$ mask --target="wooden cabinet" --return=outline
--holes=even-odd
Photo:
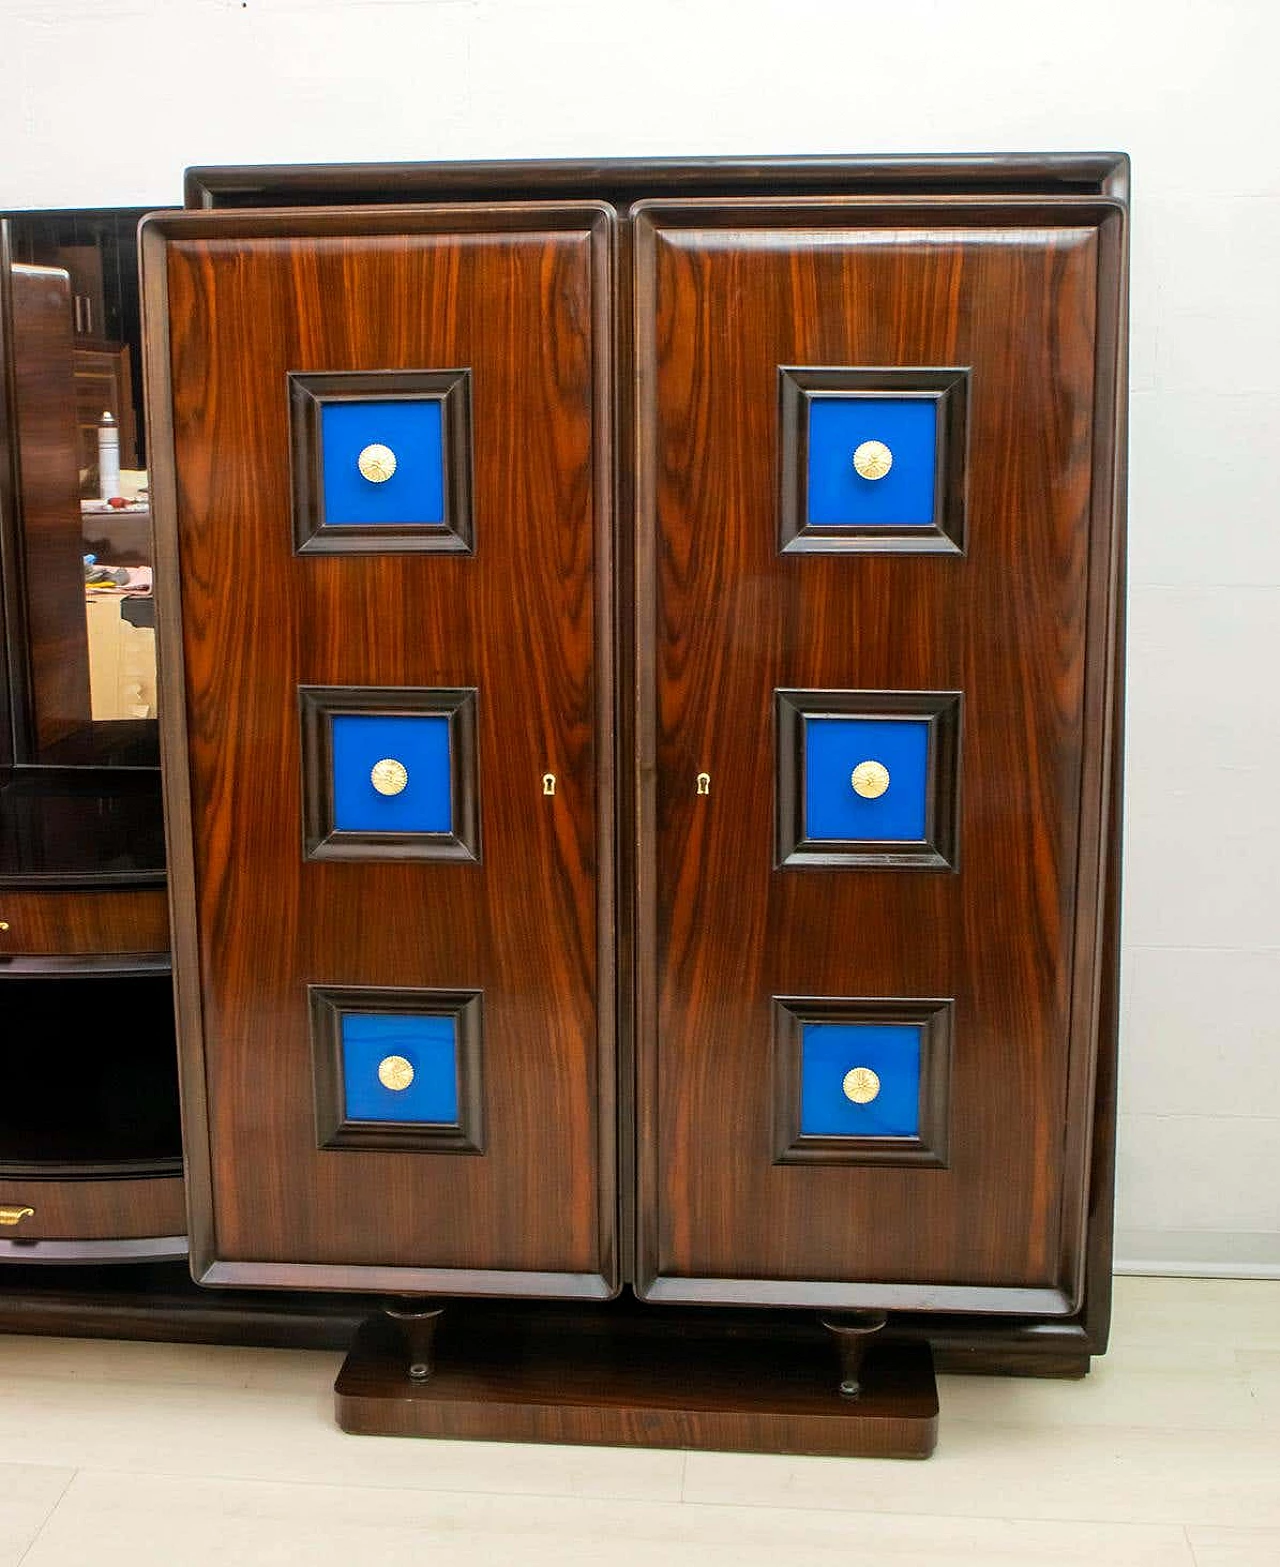
[[[145,723],[96,723],[90,694],[103,660],[90,658],[77,449],[77,329],[85,302],[63,267],[15,261],[13,220],[0,220],[0,747],[0,1258],[6,1289],[16,1272],[47,1272],[44,1264],[173,1260],[185,1256],[186,1241],[158,772]],[[117,686],[146,680],[146,670],[116,648],[113,662]]]
[[[4,1017],[4,1092],[0,1121],[0,1262],[30,1263],[152,1261],[186,1256],[180,1125],[173,1062],[172,995],[167,954],[29,951],[13,953],[10,945],[76,947],[105,934],[104,947],[126,935],[121,923],[102,933],[73,924],[85,912],[74,906],[93,895],[68,892],[66,918],[49,897],[38,910],[29,896],[8,910],[10,929],[0,937],[11,951],[0,959],[0,1004]],[[151,940],[135,922],[128,936]]]
[[[932,1441],[927,1403],[877,1370],[857,1404],[863,1334],[1032,1369],[1082,1370],[1106,1342],[1118,881],[1125,234],[1124,159],[1084,157],[192,171],[188,213],[149,220],[143,235],[163,666],[171,683],[164,754],[195,1273],[207,1283],[606,1300],[627,1285],[645,1305],[599,1308],[662,1354],[661,1310],[673,1303],[825,1312],[845,1391],[758,1370],[768,1342],[713,1313],[680,1334],[756,1345],[756,1407],[713,1350],[684,1357],[685,1391],[623,1388],[626,1356],[558,1400],[573,1342],[521,1360],[465,1327],[429,1377],[436,1307],[410,1312],[411,1382],[374,1329],[339,1384],[343,1422],[360,1429],[920,1452]]]

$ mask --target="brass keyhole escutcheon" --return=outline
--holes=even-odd
[[[404,765],[394,758],[383,758],[374,764],[370,773],[370,780],[373,787],[379,794],[386,796],[396,796],[408,786],[408,772]]]
[[[543,795],[547,797],[555,796],[557,784],[556,776],[552,773],[547,773],[543,775],[542,783],[543,787]]]
[[[853,467],[860,477],[872,481],[881,479],[889,473],[893,463],[893,456],[891,450],[885,443],[875,440],[862,442],[853,453]]]
[[[890,785],[890,775],[888,769],[880,762],[873,760],[865,760],[855,767],[851,775],[851,784],[855,793],[866,799],[876,799],[886,793]]]
[[[861,1105],[874,1101],[880,1092],[881,1084],[878,1074],[870,1068],[860,1066],[852,1069],[844,1075],[842,1086],[844,1094],[851,1102]]]
[[[380,1062],[377,1071],[379,1081],[387,1089],[398,1092],[406,1089],[412,1084],[415,1074],[412,1064],[401,1055],[390,1055]]]
[[[708,796],[710,792],[710,785],[711,783],[710,774],[704,771],[697,774],[696,787],[697,796]]]
[[[30,1206],[2,1206],[0,1210],[0,1226],[15,1226],[26,1218],[33,1217],[36,1211]]]
[[[376,484],[385,482],[393,476],[397,467],[397,459],[391,448],[379,443],[372,443],[363,448],[356,459],[359,472],[368,482]]]

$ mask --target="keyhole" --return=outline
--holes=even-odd
[[[547,773],[543,775],[543,792],[544,796],[554,796],[556,792],[556,776],[552,773]]]
[[[697,776],[697,793],[700,797],[709,795],[711,778],[708,772],[700,772]]]

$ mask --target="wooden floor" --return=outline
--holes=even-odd
[[[628,1567],[754,1567],[786,1561],[813,1567],[947,1567],[954,1563],[1034,1567],[1280,1567],[1280,1283],[1120,1278],[1114,1350],[1082,1384],[944,1377],[938,1453],[925,1463],[349,1438],[333,1426],[331,1384],[342,1357],[332,1354],[0,1337],[0,1567],[191,1567],[305,1563],[310,1567],[470,1567],[515,1563]]]

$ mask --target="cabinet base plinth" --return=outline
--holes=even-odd
[[[373,1318],[361,1328],[335,1383],[336,1422],[347,1432],[360,1434],[906,1458],[927,1458],[937,1442],[938,1405],[931,1353],[926,1343],[881,1343],[866,1353],[857,1399],[840,1396],[837,1358],[831,1346],[756,1336],[738,1338],[705,1332],[571,1334],[539,1319],[467,1322],[463,1304],[442,1328],[433,1375],[425,1382],[408,1377],[404,1344],[387,1321]]]

